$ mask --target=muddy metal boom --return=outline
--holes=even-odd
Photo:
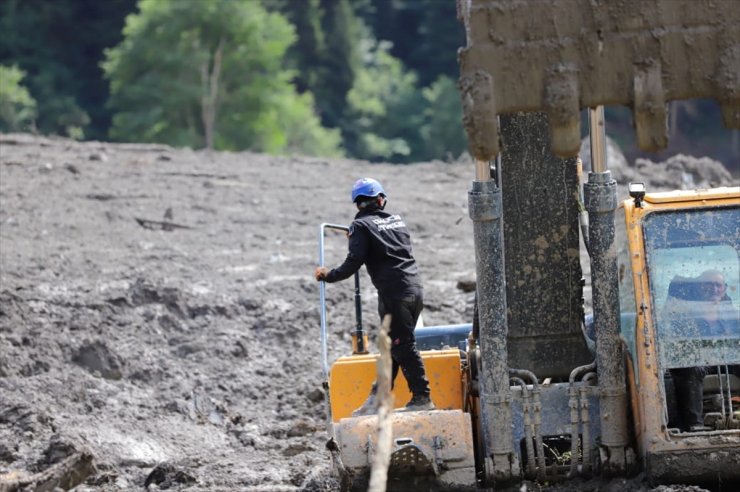
[[[544,306],[556,288],[556,280],[546,275],[524,277],[520,272],[540,268],[526,259],[534,256],[564,272],[576,273],[567,254],[546,252],[550,243],[570,241],[565,250],[573,251],[572,231],[578,207],[576,190],[571,188],[581,141],[580,110],[589,109],[593,167],[583,194],[588,215],[594,314],[601,433],[600,462],[603,473],[623,473],[633,462],[627,418],[627,398],[620,327],[620,313],[615,235],[616,185],[606,163],[603,105],[625,105],[633,109],[638,144],[643,150],[656,151],[667,146],[667,101],[692,98],[713,98],[720,103],[725,127],[740,128],[740,10],[733,0],[628,0],[616,2],[593,0],[556,1],[458,0],[458,16],[465,26],[467,45],[459,51],[460,81],[465,127],[476,167],[469,197],[470,216],[474,223],[481,361],[481,418],[486,429],[486,475],[490,482],[515,478],[520,471],[511,438],[512,401],[507,370],[513,356],[516,367],[531,367],[516,346],[529,344],[539,356],[550,351],[550,359],[532,358],[527,361],[539,365],[537,376],[560,371],[555,341],[564,337],[547,329],[552,317],[532,328],[519,296]],[[554,198],[533,214],[527,215],[516,191],[506,188],[517,182]],[[512,229],[527,219],[527,229],[557,231],[536,238]],[[491,178],[490,163],[498,157],[497,172],[505,177],[497,183]],[[573,350],[571,362],[575,368],[584,357]],[[542,143],[538,131],[549,131],[550,143]],[[509,259],[506,254],[524,250],[523,258]],[[571,294],[582,287],[569,284]],[[516,234],[503,240],[502,231]],[[551,341],[543,347],[537,339]]]
[[[491,161],[499,151],[499,131],[495,115],[541,111],[547,113],[551,125],[552,147],[555,154],[566,157],[577,155],[580,147],[580,109],[602,105],[622,105],[633,108],[638,145],[645,151],[658,151],[667,145],[667,101],[710,97],[720,103],[725,127],[740,128],[740,10],[735,0],[624,0],[620,1],[588,0],[556,1],[458,0],[458,15],[466,28],[467,44],[459,53],[465,124],[474,157]]]

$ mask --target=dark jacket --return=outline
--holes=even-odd
[[[359,211],[349,229],[349,252],[343,264],[328,273],[325,280],[330,283],[350,278],[364,263],[373,283],[381,296],[398,298],[408,294],[421,292],[421,281],[417,264],[412,254],[409,232],[400,215],[391,214],[376,207]]]

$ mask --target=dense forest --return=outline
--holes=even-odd
[[[54,0],[2,0],[0,8],[0,131],[27,131],[68,136],[76,139],[157,142],[189,147],[347,157],[398,163],[457,158],[466,149],[457,84],[457,50],[465,44],[463,26],[457,21],[455,0]],[[678,152],[714,157],[739,173],[740,133],[723,129],[718,107],[712,100],[672,103],[669,129],[672,147],[658,158]],[[632,159],[640,154],[635,150],[630,111],[625,108],[607,108],[608,132]]]

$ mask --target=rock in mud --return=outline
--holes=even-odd
[[[313,434],[317,429],[316,425],[312,422],[307,420],[300,420],[293,425],[287,432],[287,436],[290,437],[307,436],[305,435]]]
[[[146,478],[144,485],[146,489],[150,489],[151,485],[155,485],[160,489],[168,489],[174,486],[186,484],[191,484],[197,481],[195,477],[187,472],[178,468],[171,464],[163,463],[155,467]]]
[[[262,303],[260,301],[253,299],[243,297],[239,297],[236,302],[246,310],[251,311],[256,310],[262,307]]]
[[[5,424],[15,428],[22,432],[32,434],[40,431],[45,425],[49,423],[51,419],[43,412],[34,410],[30,407],[23,404],[11,404],[4,407],[0,406],[0,424]],[[0,405],[4,404],[0,400]]]
[[[466,279],[461,279],[457,281],[456,287],[463,292],[467,293],[474,292],[476,288],[476,282],[475,278],[464,278]]]
[[[303,453],[316,450],[315,448],[309,444],[301,442],[297,443],[291,444],[284,448],[282,452],[283,456],[290,457],[296,456]]]
[[[57,463],[69,457],[78,451],[77,446],[69,440],[57,434],[51,435],[51,437],[48,445],[43,454],[43,459],[39,464],[39,468],[43,468]]]
[[[200,423],[210,423],[216,426],[223,426],[226,422],[227,412],[223,404],[213,399],[200,388],[196,388],[191,394],[187,404],[188,410],[188,416],[194,421]]]
[[[74,164],[70,163],[65,163],[64,165],[64,169],[75,175],[79,174],[80,172],[79,170]]]
[[[0,443],[0,461],[3,461],[7,463],[13,463],[17,458],[16,449],[11,448],[9,444],[5,443]]]
[[[101,341],[93,341],[85,344],[79,348],[73,358],[73,362],[94,374],[107,379],[118,380],[122,378],[123,361],[107,347],[105,343]]]
[[[314,388],[314,389],[310,391],[307,395],[307,397],[310,401],[314,403],[318,403],[324,401],[325,397],[325,392],[320,388]]]

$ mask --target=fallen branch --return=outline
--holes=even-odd
[[[192,229],[192,227],[168,221],[157,221],[139,218],[135,217],[135,219],[139,225],[146,229],[152,230],[156,230],[171,231],[175,229]]]
[[[377,368],[378,428],[376,449],[374,453],[368,492],[385,492],[387,483],[387,477],[391,454],[392,436],[392,422],[391,417],[393,407],[391,389],[391,358],[390,351],[391,343],[388,333],[390,329],[391,315],[386,315],[383,320],[378,340],[380,356],[377,362]]]
[[[217,174],[206,172],[164,172],[156,174],[167,176],[178,176],[182,177],[203,178],[208,178],[220,180],[238,180],[239,176],[236,174]]]
[[[95,470],[93,462],[93,455],[86,451],[73,454],[60,462],[39,473],[30,476],[22,477],[15,476],[11,479],[0,477],[0,492],[13,492],[28,489],[38,492],[48,492],[58,489],[68,490],[85,481]]]

